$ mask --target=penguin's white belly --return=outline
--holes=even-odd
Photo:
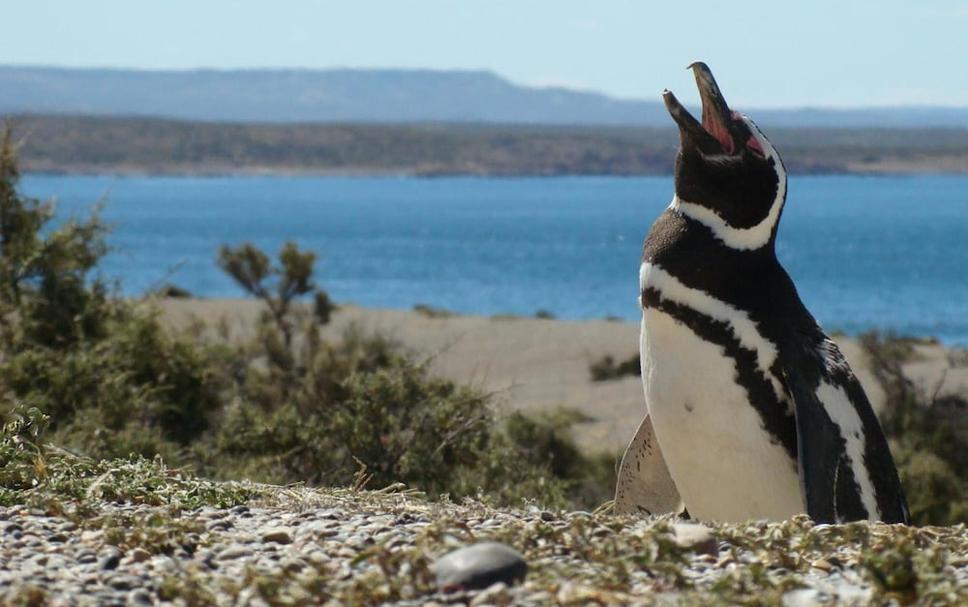
[[[804,511],[796,462],[765,429],[744,388],[737,383],[735,366],[722,347],[700,338],[686,326],[661,311],[646,307],[643,316],[641,352],[643,382],[647,405],[661,449],[672,477],[691,516],[702,520],[741,521],[752,519],[782,520]]]

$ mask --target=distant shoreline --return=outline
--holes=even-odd
[[[594,178],[608,178],[673,177],[672,173],[615,174],[599,173],[527,174],[449,173],[427,173],[400,171],[381,171],[368,169],[350,170],[326,170],[295,168],[285,168],[266,170],[255,167],[242,167],[234,169],[152,170],[119,167],[88,169],[74,167],[59,169],[34,169],[28,165],[23,173],[27,175],[58,177],[87,176],[92,177],[195,178],[273,177],[280,178],[386,178],[419,179],[468,178],[521,179]],[[968,176],[968,165],[955,169],[944,169],[898,166],[829,172],[791,172],[796,177],[835,177],[840,176],[877,177]]]
[[[499,177],[617,176],[671,175],[678,148],[678,135],[674,128],[475,124],[349,124],[327,123],[287,124],[193,122],[152,118],[44,115],[22,115],[10,117],[16,137],[24,142],[19,152],[23,172],[70,175],[209,176],[278,175],[282,176]],[[887,175],[968,174],[968,129],[776,129],[767,133],[781,153],[791,175]]]
[[[148,169],[141,167],[122,167],[96,168],[72,167],[48,169],[35,169],[28,165],[22,173],[26,175],[56,176],[129,177],[187,177],[210,178],[251,177],[274,177],[285,178],[289,177],[350,178],[366,178],[370,177],[393,178],[435,178],[437,175],[424,175],[400,171],[375,171],[367,169],[353,170],[322,170],[298,168],[282,168],[266,170],[258,167],[243,167],[227,169]],[[452,175],[471,177],[475,175]]]

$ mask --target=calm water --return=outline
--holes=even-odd
[[[206,297],[240,296],[240,292],[214,265],[219,244],[249,241],[274,252],[288,238],[320,253],[319,279],[336,300],[374,307],[408,308],[420,302],[468,313],[531,313],[544,308],[565,319],[598,318],[610,315],[637,320],[637,278],[641,241],[649,226],[671,198],[671,178],[445,179],[375,178],[172,178],[68,177],[32,175],[22,181],[24,192],[41,197],[57,196],[61,215],[79,214],[106,195],[106,218],[117,226],[110,242],[118,249],[105,262],[106,275],[120,278],[126,292],[137,295],[168,280]],[[827,328],[854,333],[873,328],[889,328],[905,334],[938,336],[947,343],[968,344],[968,177],[801,177],[792,179],[777,250],[808,306]]]

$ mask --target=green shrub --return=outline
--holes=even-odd
[[[912,357],[914,351],[910,340],[870,333],[861,336],[860,341],[869,359],[872,372],[884,388],[886,401],[879,420],[889,440],[914,523],[921,525],[949,525],[968,522],[968,401],[961,395],[928,395],[905,376],[902,365]]]
[[[568,502],[576,507],[594,508],[613,497],[616,480],[618,455],[607,453],[587,455],[578,448],[571,436],[572,426],[592,420],[577,411],[562,408],[556,412],[530,417],[518,412],[512,413],[505,422],[507,434],[515,446],[523,455],[524,460],[546,467],[554,478],[563,480],[565,495]]]
[[[199,437],[209,426],[209,415],[220,405],[220,384],[213,352],[198,344],[186,335],[176,335],[161,326],[154,307],[128,304],[105,322],[106,335],[96,340],[83,340],[67,348],[37,346],[24,348],[0,364],[1,381],[19,398],[35,404],[50,415],[54,429],[62,428],[79,418],[97,417],[105,430],[120,432],[129,425],[140,424],[157,428],[163,438],[181,444],[186,444]],[[92,454],[102,456],[126,455],[126,452],[94,450]]]
[[[287,481],[304,480],[315,484],[351,485],[360,466],[365,466],[371,485],[377,487],[403,482],[433,494],[450,492],[450,482],[461,467],[474,467],[487,447],[493,423],[483,395],[450,382],[429,377],[424,369],[399,356],[377,369],[345,375],[330,399],[281,402],[270,410],[240,404],[227,415],[217,439],[219,452],[243,461],[260,463],[262,478]]]
[[[221,389],[214,352],[188,335],[175,335],[161,326],[155,308],[113,297],[96,268],[108,249],[105,240],[108,230],[96,211],[89,217],[50,227],[55,211],[53,204],[20,196],[16,188],[19,177],[11,134],[5,131],[0,150],[0,393],[8,396],[9,402],[26,401],[49,416],[51,428],[92,456],[111,457],[136,452],[146,455],[174,451],[170,444],[184,445],[198,438],[208,429],[211,413],[219,406]]]
[[[444,494],[457,497],[483,492],[500,502],[530,497],[549,504],[562,505],[575,467],[564,471],[552,470],[552,455],[536,452],[531,444],[515,439],[516,417],[506,424],[494,418],[489,395],[429,375],[426,363],[415,362],[399,345],[379,336],[368,336],[352,325],[337,342],[323,342],[318,335],[329,315],[310,314],[295,302],[295,291],[271,286],[299,282],[288,277],[285,262],[276,266],[249,244],[221,249],[220,262],[246,291],[264,301],[269,312],[261,317],[255,338],[242,348],[248,361],[237,385],[237,402],[226,409],[209,463],[213,474],[243,475],[265,481],[345,485],[358,482],[361,474],[372,487],[383,487],[400,481],[434,496]],[[290,242],[283,249],[293,259],[312,260]],[[302,293],[320,292],[305,272]]]

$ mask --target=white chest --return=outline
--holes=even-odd
[[[646,308],[643,313],[641,341],[642,376],[647,405],[661,449],[677,487],[690,514],[699,519],[733,521],[761,518],[781,520],[804,511],[796,463],[787,452],[764,428],[759,414],[750,403],[747,392],[737,381],[735,361],[727,355],[724,347],[698,337],[691,329],[668,314],[653,308]],[[685,305],[699,305],[699,311],[715,316],[717,309],[703,310],[701,297],[692,301],[676,301]],[[673,290],[667,294],[688,299],[690,289]]]

